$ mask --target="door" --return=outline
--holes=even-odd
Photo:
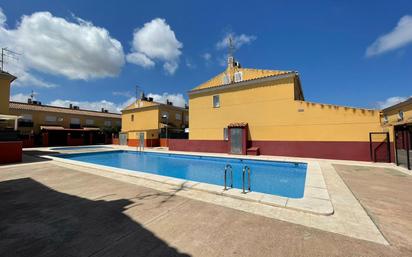
[[[241,128],[231,128],[230,131],[230,153],[235,154],[242,154],[243,151],[242,146],[242,133],[243,129]]]
[[[412,127],[411,125],[403,125],[401,126],[395,127],[395,135],[396,157],[396,164],[405,167],[409,169],[411,169],[412,157],[412,148],[411,144]]]
[[[145,142],[144,134],[145,133],[141,132],[139,134],[139,146],[142,148],[144,148],[144,140]]]
[[[122,145],[127,145],[127,133],[120,133],[119,136],[119,144]]]

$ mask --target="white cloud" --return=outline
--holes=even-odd
[[[406,46],[408,44],[412,43],[412,16],[406,15],[401,18],[398,23],[396,27],[390,32],[386,34],[381,36],[373,43],[367,48],[366,52],[366,56],[369,57],[381,54],[390,51]]]
[[[181,54],[182,43],[177,40],[174,32],[164,19],[157,18],[145,24],[141,29],[135,29],[133,36],[132,50],[133,51],[126,56],[127,61],[141,66],[145,68],[149,68],[154,66],[156,61],[164,62],[163,67],[168,74],[174,74],[178,67],[179,58]]]
[[[187,58],[186,58],[185,62],[187,67],[191,69],[195,69],[197,67],[196,64],[193,63],[191,59]]]
[[[47,104],[49,105],[63,107],[69,107],[70,104],[81,107],[79,109],[90,110],[101,111],[101,108],[107,109],[109,112],[120,113],[122,109],[130,105],[136,101],[136,97],[129,97],[126,101],[119,103],[115,103],[111,101],[106,100],[94,101],[78,101],[66,99],[57,99],[52,101]],[[149,93],[146,97],[153,97],[154,101],[162,103],[166,103],[166,99],[172,102],[174,106],[185,107],[186,101],[182,94],[168,94],[170,93],[157,94]],[[17,102],[18,101],[26,102],[29,95],[18,94],[14,96]]]
[[[206,61],[210,61],[211,57],[212,57],[210,53],[204,53],[202,56],[202,58]]]
[[[153,61],[145,55],[141,53],[137,52],[133,52],[135,53],[131,53],[126,56],[126,60],[130,63],[132,63],[140,66],[144,68],[151,68],[155,66],[155,62]]]
[[[0,43],[1,45],[22,53],[18,61],[18,65],[12,65],[7,67],[8,71],[19,76],[20,84],[27,84],[46,87],[55,86],[51,83],[45,82],[30,73],[31,70],[35,70],[45,73],[64,76],[70,79],[80,79],[84,80],[116,76],[120,72],[121,68],[124,64],[124,55],[121,43],[117,40],[111,37],[109,33],[106,29],[95,26],[90,22],[74,17],[74,22],[70,22],[65,19],[53,16],[50,12],[36,12],[30,15],[26,15],[22,16],[21,20],[17,25],[15,29],[8,29],[4,23],[6,19],[4,13],[0,10]]]
[[[57,99],[47,104],[49,105],[63,107],[69,107],[70,104],[72,104],[81,108],[79,109],[90,110],[101,111],[101,108],[107,109],[109,112],[120,113],[121,110],[135,101],[135,97],[131,97],[131,98],[124,102],[119,104],[117,104],[113,102],[105,100],[95,101],[75,101],[71,100]]]
[[[122,96],[130,98],[132,97],[132,93],[128,91],[115,91],[111,93],[116,96]]]
[[[253,35],[249,35],[243,34],[237,35],[234,33],[227,33],[220,41],[216,43],[216,47],[217,49],[221,49],[228,48],[229,44],[229,40],[230,36],[232,38],[232,42],[235,49],[239,49],[241,46],[246,45],[252,43],[255,39],[256,41],[257,37]]]
[[[29,98],[31,97],[30,94],[16,93],[18,94],[11,95],[10,97],[10,101],[18,102],[22,102],[26,103],[28,99]]]
[[[7,20],[7,18],[3,11],[3,10],[0,6],[0,26],[2,26],[2,28],[5,24]]]
[[[168,100],[173,103],[174,106],[184,107],[186,103],[186,100],[185,100],[183,95],[178,93],[179,94],[174,94],[164,93],[160,95],[160,94],[149,93],[147,96],[148,97],[152,97],[155,102],[166,103],[166,100]]]
[[[397,96],[393,97],[390,97],[383,101],[377,102],[377,106],[379,109],[383,109],[399,103],[404,101],[408,99],[408,97],[402,97]]]

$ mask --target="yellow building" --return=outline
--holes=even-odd
[[[411,170],[412,166],[412,97],[407,100],[398,104],[389,107],[382,110],[381,123],[384,131],[388,131],[391,136],[395,138],[393,147],[395,154],[395,160],[396,164],[406,167]]]
[[[18,120],[19,116],[10,115],[9,110],[10,87],[12,82],[16,79],[16,77],[4,71],[0,70],[0,164],[9,163],[20,162],[22,159],[22,142],[20,141],[19,134],[17,130]]]
[[[223,72],[204,83],[189,91],[190,125],[189,141],[172,141],[170,147],[174,150],[183,150],[245,154],[249,148],[250,154],[259,154],[290,156],[361,160],[370,160],[369,141],[369,132],[378,132],[382,131],[380,124],[380,114],[379,110],[355,108],[326,104],[313,103],[305,101],[298,73],[293,71],[263,70],[243,68],[229,56],[227,69]]]
[[[16,79],[16,77],[6,72],[2,71],[0,71],[0,114],[6,115],[9,114],[9,106],[10,90],[10,86],[12,82]]]
[[[122,111],[122,131],[120,138],[121,144],[126,144],[130,146],[137,146],[140,142],[144,142],[144,146],[153,146],[166,145],[167,141],[160,138],[165,138],[184,137],[184,130],[188,125],[188,109],[175,106],[169,100],[166,104],[154,102],[152,98],[148,98],[143,95],[142,98],[128,106]]]
[[[28,147],[36,145],[48,146],[59,145],[80,145],[87,144],[110,143],[111,135],[120,131],[121,122],[121,118],[120,114],[110,113],[105,110],[99,111],[83,110],[76,106],[72,106],[68,108],[45,105],[41,104],[41,102],[28,99],[28,103],[14,102],[9,102],[9,110],[10,114],[19,116],[18,126],[21,136],[24,140],[24,146]]]

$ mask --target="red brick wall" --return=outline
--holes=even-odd
[[[22,158],[22,141],[3,141],[5,142],[0,142],[0,164],[10,163],[21,162]]]
[[[182,151],[204,152],[223,153],[227,153],[228,151],[228,142],[226,141],[214,140],[199,140],[177,139],[169,139],[169,150]]]
[[[369,142],[332,142],[310,141],[248,141],[248,147],[259,147],[260,153],[263,155],[271,155],[297,157],[332,159],[370,161],[370,155]],[[214,140],[196,140],[174,139],[169,139],[169,149],[179,151],[207,152],[222,153],[227,153],[229,145],[228,141]]]
[[[157,147],[161,144],[160,143],[159,139],[145,139],[144,147]],[[138,144],[139,140],[137,139],[128,139],[128,146],[136,147]]]

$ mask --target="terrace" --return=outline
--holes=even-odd
[[[72,148],[62,149],[38,148],[26,149],[22,164],[0,166],[0,189],[1,225],[0,254],[4,256],[62,255],[91,256],[237,256],[342,256],[342,252],[349,256],[410,256],[412,252],[412,226],[410,213],[412,213],[412,178],[407,170],[391,164],[375,164],[363,162],[260,156],[250,158],[257,159],[307,162],[316,167],[308,170],[305,193],[306,202],[287,199],[282,203],[269,204],[252,192],[239,197],[235,190],[224,193],[219,186],[187,186],[187,181],[170,178],[145,176],[118,169],[56,159],[44,159],[53,152],[68,153],[122,150],[135,150],[135,148],[111,145],[105,148]],[[333,208],[332,213],[320,213],[316,211],[316,200],[330,203]],[[307,191],[311,183],[324,183],[324,188],[315,187]],[[165,152],[165,149],[145,149],[151,152]],[[210,156],[228,156],[224,154],[203,154]]]

